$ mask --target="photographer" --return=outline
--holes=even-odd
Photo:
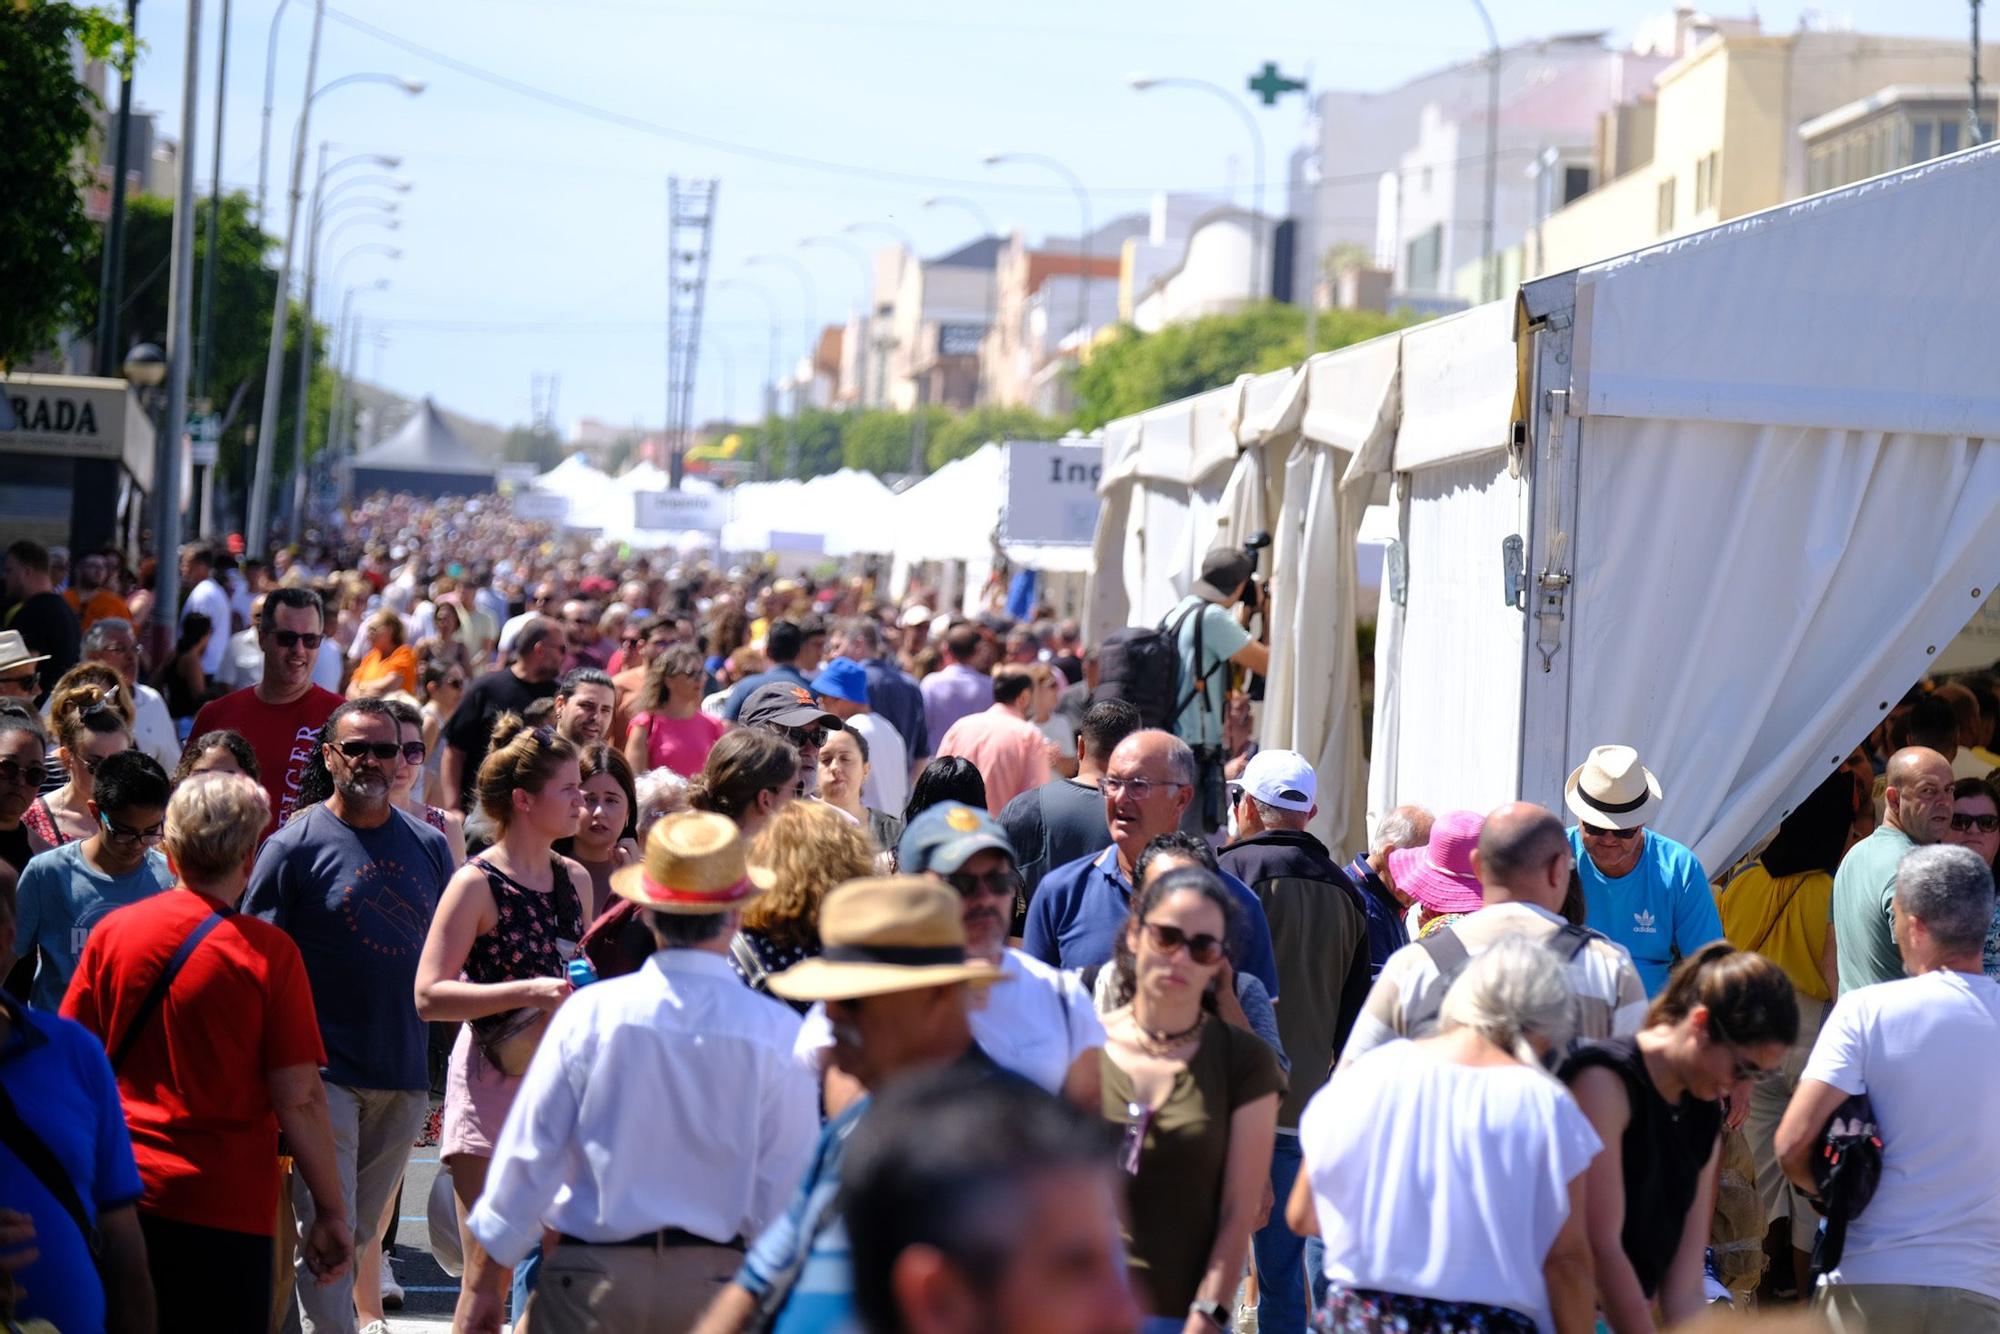
[[[1252,636],[1233,612],[1249,596],[1262,597],[1262,587],[1255,581],[1256,558],[1249,550],[1220,547],[1207,555],[1193,590],[1166,619],[1181,654],[1181,690],[1189,701],[1172,722],[1173,730],[1194,749],[1197,762],[1196,798],[1189,804],[1182,826],[1191,832],[1211,833],[1227,820],[1225,718],[1229,700],[1229,664],[1260,675],[1269,670],[1269,645]]]

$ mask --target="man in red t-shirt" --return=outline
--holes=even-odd
[[[62,1013],[97,1034],[111,1053],[144,1192],[138,1207],[163,1330],[263,1328],[269,1319],[279,1192],[279,1127],[318,1210],[302,1243],[308,1271],[331,1279],[350,1263],[353,1242],[320,1064],[325,1060],[312,992],[300,951],[285,931],[234,909],[246,886],[249,860],[265,825],[266,800],[255,784],[238,775],[201,774],[182,784],[168,803],[165,840],[180,886],[110,913],[93,930],[66,996]],[[174,956],[205,925],[156,1008],[144,1004]]]
[[[307,588],[283,587],[266,593],[257,636],[263,655],[262,678],[257,684],[231,693],[202,707],[195,717],[189,744],[212,730],[229,730],[244,736],[255,753],[272,811],[264,836],[276,830],[295,809],[301,779],[317,748],[320,729],[342,698],[313,684],[312,674],[323,635],[323,608],[317,593]]]

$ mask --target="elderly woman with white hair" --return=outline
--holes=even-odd
[[[1541,1063],[1571,1035],[1573,1002],[1567,979],[1539,945],[1510,937],[1476,956],[1448,991],[1436,1036],[1380,1046],[1331,1078],[1309,1103],[1299,1125],[1304,1164],[1285,1209],[1293,1230],[1323,1237],[1324,1294],[1318,1328],[1339,1331],[1550,1331],[1585,1334],[1595,1323],[1591,1254],[1585,1226],[1584,1174],[1602,1144],[1575,1100]]]

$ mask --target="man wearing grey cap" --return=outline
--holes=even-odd
[[[1179,710],[1167,725],[1194,749],[1198,766],[1195,795],[1182,822],[1185,829],[1212,834],[1227,820],[1223,776],[1224,763],[1223,726],[1231,663],[1261,675],[1269,668],[1269,646],[1251,636],[1234,612],[1254,587],[1255,559],[1246,549],[1227,547],[1209,551],[1193,589],[1168,616],[1164,626],[1180,648]]]
[[[784,737],[797,748],[800,758],[796,793],[801,797],[816,797],[818,793],[818,757],[829,734],[841,726],[841,719],[821,706],[811,689],[782,682],[772,682],[758,688],[747,697],[738,716],[739,725]]]

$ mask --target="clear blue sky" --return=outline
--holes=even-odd
[[[1096,221],[1143,205],[1156,189],[1249,192],[1249,138],[1238,117],[1198,91],[1128,89],[1132,72],[1201,78],[1235,89],[1266,59],[1323,87],[1378,88],[1481,51],[1483,32],[1469,0],[1402,0],[1390,5],[1291,0],[1018,0],[1004,7],[900,0],[420,0],[332,0],[319,80],[377,71],[427,81],[421,97],[366,83],[329,93],[315,108],[311,135],[347,152],[399,153],[411,183],[394,236],[348,227],[339,249],[385,238],[403,249],[401,262],[359,256],[344,272],[349,284],[388,275],[393,286],[356,302],[389,330],[378,377],[388,386],[503,425],[528,419],[533,375],[559,375],[561,429],[581,415],[656,424],[664,417],[666,180],[670,173],[721,178],[710,279],[752,278],[779,301],[785,358],[801,351],[804,295],[782,268],[743,268],[746,256],[771,251],[797,256],[813,274],[816,323],[843,319],[859,298],[860,276],[851,258],[796,242],[858,222],[893,221],[936,253],[969,239],[979,228],[964,212],[921,208],[930,194],[970,195],[1004,228],[1075,233],[1074,195],[1038,168],[982,168],[985,150],[1050,153],[1090,184]],[[697,416],[752,413],[767,362],[767,317],[753,296],[710,292]],[[224,182],[255,189],[266,45],[276,0],[235,0],[225,107]],[[1967,30],[1963,0],[1856,0],[1838,9],[1779,2],[1758,7],[1767,31],[1787,31],[1812,11],[1862,31],[1959,37]],[[1639,0],[1489,0],[1503,42],[1608,26],[1620,38],[1666,6]],[[177,134],[184,53],[182,6],[143,0],[137,100]],[[287,139],[301,100],[311,0],[291,0],[280,33],[271,171],[274,227],[281,226]],[[1257,114],[1266,142],[1267,205],[1281,207],[1287,156],[1299,140],[1303,106],[1296,96]],[[599,119],[509,90],[350,26],[340,15],[608,115]],[[206,0],[197,178],[207,187],[220,0]],[[905,181],[813,168],[672,138],[666,130],[878,172],[938,179]]]

